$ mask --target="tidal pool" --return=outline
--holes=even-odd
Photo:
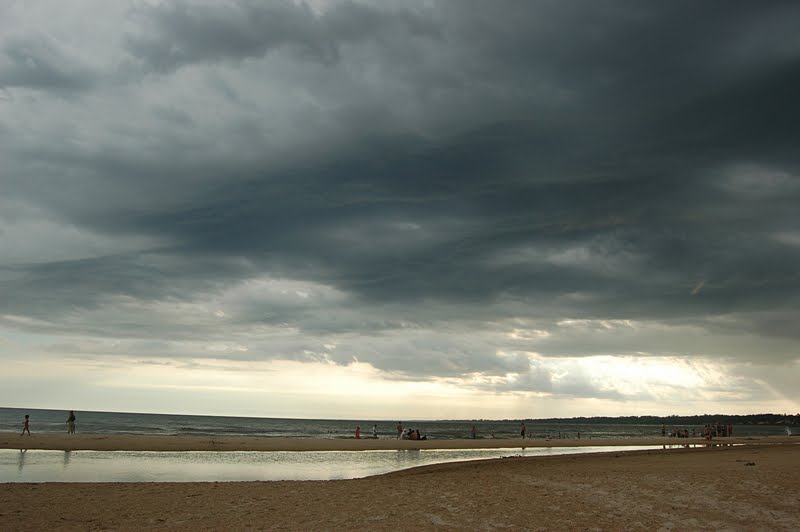
[[[366,451],[223,451],[183,451],[179,452],[0,450],[0,482],[201,482],[226,481],[325,480],[360,478],[430,464],[520,456],[526,457],[652,449],[661,449],[661,446],[516,448],[502,449]]]

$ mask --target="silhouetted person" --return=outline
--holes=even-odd
[[[76,417],[74,413],[75,412],[71,410],[68,418],[66,423],[68,431],[67,429],[68,434],[74,434],[75,432],[75,425]]]
[[[29,415],[25,415],[24,424],[24,426],[22,432],[19,436],[25,435],[26,431],[29,436],[31,435],[30,430],[30,422]]]

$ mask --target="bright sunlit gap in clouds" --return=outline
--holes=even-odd
[[[515,388],[521,379],[520,374],[493,376],[479,375],[422,380],[401,378],[380,371],[368,363],[354,362],[345,366],[322,362],[273,361],[269,362],[235,361],[215,358],[171,359],[143,359],[129,358],[55,359],[34,363],[19,361],[0,380],[4,387],[23,391],[25,375],[35,371],[39,380],[49,383],[46,395],[26,406],[48,408],[53,401],[80,409],[130,411],[129,404],[136,404],[135,411],[245,415],[257,417],[308,417],[308,411],[321,418],[386,419],[491,419],[604,415],[612,407],[616,415],[687,413],[708,404],[723,404],[737,388],[741,399],[749,399],[740,378],[725,374],[724,367],[711,361],[691,361],[670,357],[631,357],[595,356],[577,359],[565,358],[546,359],[530,354],[531,363],[539,374],[546,373],[547,383],[539,392]],[[754,407],[788,406],[784,401],[754,403]]]

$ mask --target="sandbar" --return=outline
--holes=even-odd
[[[110,451],[342,451],[373,450],[434,449],[488,449],[534,447],[615,446],[638,446],[661,445],[675,446],[708,444],[703,438],[678,438],[572,439],[554,439],[488,438],[437,440],[400,440],[393,438],[372,439],[368,438],[293,438],[246,436],[158,435],[124,434],[95,434],[35,433],[31,436],[5,432],[0,434],[0,449],[83,450]],[[714,439],[711,444],[722,445],[757,443],[794,443],[799,441],[797,437],[781,436],[735,437]]]

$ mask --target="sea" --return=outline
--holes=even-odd
[[[551,438],[552,446],[547,448],[519,447],[500,449],[458,449],[448,450],[426,449],[383,451],[224,451],[169,452],[153,451],[64,451],[13,449],[0,449],[0,483],[34,482],[201,482],[353,479],[431,464],[524,456],[529,457],[644,449],[661,449],[673,445],[680,446],[680,440],[669,438],[667,445],[649,446],[558,446],[558,439],[614,439],[661,437],[662,425],[576,423],[524,420],[530,438]],[[472,426],[476,428],[476,438],[519,438],[520,420],[341,420],[264,418],[83,411],[76,411],[76,432],[103,434],[245,436],[303,438],[353,438],[356,426],[360,426],[365,437],[370,437],[374,425],[380,438],[395,438],[397,422],[402,421],[404,427],[416,429],[430,439],[469,439]],[[25,415],[30,415],[30,428],[33,433],[65,433],[68,411],[35,409],[0,408],[0,432],[21,432]],[[744,425],[733,429],[738,436],[786,435],[787,428],[780,426]],[[702,427],[669,427],[695,429],[699,431]]]
[[[365,437],[371,437],[374,426],[380,438],[396,437],[396,427],[399,421],[404,427],[417,430],[429,439],[461,439],[470,437],[471,428],[475,425],[477,438],[518,438],[520,434],[520,422],[525,421],[527,437],[533,438],[569,439],[578,438],[616,439],[661,437],[662,424],[613,424],[583,423],[567,421],[556,422],[539,420],[401,420],[357,419],[344,420],[324,419],[304,419],[215,416],[88,411],[76,411],[76,432],[105,434],[237,436],[308,438],[353,438],[357,426]],[[21,431],[25,414],[29,415],[31,431],[45,433],[65,432],[69,410],[0,408],[0,432]],[[786,435],[787,427],[766,425],[741,425],[733,427],[735,436],[755,436]],[[666,426],[667,430],[680,429],[696,430],[701,433],[703,426]]]

